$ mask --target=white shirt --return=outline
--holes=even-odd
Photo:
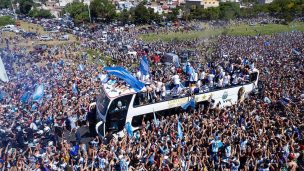
[[[206,74],[203,70],[203,72],[201,72],[200,77],[201,80],[205,79]]]
[[[230,76],[229,75],[225,75],[223,79],[223,81],[224,85],[225,85],[229,84],[230,80]]]
[[[136,77],[139,79],[141,79],[142,74],[141,73],[139,70],[136,74]]]
[[[213,78],[215,77],[213,74],[209,74],[208,76],[208,80],[211,82],[213,82]]]
[[[156,85],[156,92],[162,91],[161,90],[163,83],[161,82],[157,82]]]
[[[180,80],[179,75],[178,76],[177,74],[172,77],[172,78],[174,82],[175,85],[179,85],[180,84]]]
[[[33,122],[30,124],[30,128],[36,131],[37,129],[38,131],[38,129],[37,125]]]
[[[162,97],[166,96],[166,87],[163,85],[161,89],[162,93],[161,92],[161,96],[164,96]]]

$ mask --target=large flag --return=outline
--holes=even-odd
[[[78,89],[76,83],[73,83],[72,88],[73,93],[76,95],[78,94]]]
[[[118,77],[121,79],[122,79],[127,83],[137,92],[141,90],[145,85],[145,84],[136,79],[134,76],[122,67],[118,67],[120,66],[116,67],[105,67],[104,70],[108,72],[108,74],[117,76]]]
[[[183,138],[183,134],[182,127],[180,121],[178,121],[178,138],[181,139]]]
[[[129,137],[133,137],[133,132],[130,122],[127,122],[125,126],[127,133]]]
[[[191,108],[195,108],[195,103],[194,98],[191,98],[189,101],[181,105],[181,106],[185,111],[190,105]]]
[[[146,56],[144,56],[141,58],[140,65],[140,70],[143,75],[148,75],[149,73],[149,64]]]
[[[44,85],[42,84],[38,86],[35,91],[32,97],[32,98],[34,101],[38,101],[43,98],[44,92]]]
[[[8,82],[9,81],[5,68],[2,60],[0,56],[0,80],[2,80],[4,82]]]

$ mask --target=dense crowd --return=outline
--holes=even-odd
[[[183,42],[165,42],[145,43],[138,39],[138,32],[135,28],[125,32],[111,35],[113,41],[109,43],[99,41],[102,31],[92,32],[93,39],[82,39],[80,44],[75,43],[51,47],[44,52],[33,55],[18,45],[19,36],[8,40],[10,50],[2,49],[1,56],[9,77],[9,83],[1,82],[0,97],[0,170],[81,170],[220,170],[266,170],[304,170],[304,146],[303,135],[304,91],[303,87],[304,39],[303,32],[282,33],[266,36],[221,36],[206,47],[215,50],[204,62],[190,60],[191,71],[189,75],[182,64],[162,65],[159,60],[163,53],[172,52],[177,53],[183,48],[195,48],[199,42],[195,41]],[[158,123],[143,120],[141,128],[131,136],[115,139],[107,139],[96,136],[86,141],[79,131],[88,124],[87,119],[90,115],[89,106],[94,102],[102,83],[98,75],[104,73],[97,56],[90,57],[85,53],[88,49],[102,52],[119,65],[125,67],[142,81],[156,82],[156,87],[161,84],[176,84],[188,81],[196,85],[201,81],[211,87],[218,86],[219,80],[224,78],[227,73],[241,69],[243,74],[257,67],[260,71],[259,79],[262,86],[258,95],[250,95],[244,102],[224,108],[206,106],[167,116],[158,116]],[[142,77],[137,65],[142,55],[147,56],[151,64],[149,77]],[[33,101],[31,96],[39,85],[43,85],[43,98]],[[119,43],[128,44],[137,55],[129,55],[120,50]],[[183,133],[182,138],[177,138],[178,120],[181,125]],[[204,54],[197,53],[197,58],[202,58]],[[102,65],[114,65],[109,62]],[[77,86],[76,92],[73,86]],[[216,85],[210,84],[215,81]]]

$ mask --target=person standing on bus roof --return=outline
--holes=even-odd
[[[180,79],[180,78],[177,72],[174,73],[176,74],[172,77],[174,85],[173,92],[174,95],[177,95],[177,92],[180,85],[181,84]]]

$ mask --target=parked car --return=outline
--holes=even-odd
[[[40,38],[41,41],[49,41],[53,39],[49,36],[47,35],[42,35]]]
[[[34,48],[34,52],[40,53],[46,51],[48,48],[49,47],[45,44],[40,44],[36,45],[32,48]]]
[[[34,37],[38,35],[34,32],[25,32],[21,35],[25,38],[32,37]]]
[[[65,41],[69,40],[69,35],[63,35],[59,37],[60,42],[61,41]]]

